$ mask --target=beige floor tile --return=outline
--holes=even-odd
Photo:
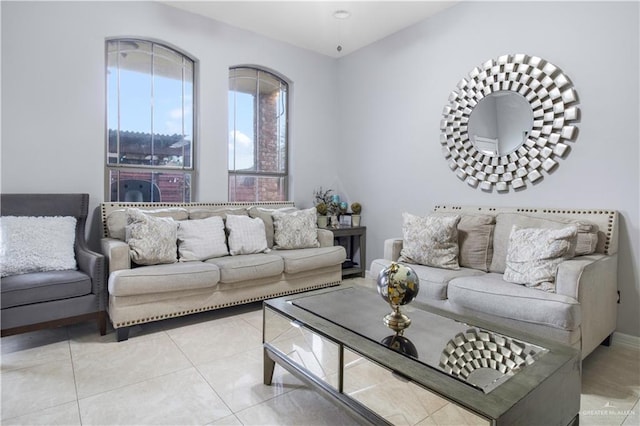
[[[192,362],[196,366],[246,351],[262,345],[262,333],[243,320],[235,318],[225,318],[219,320],[196,324],[167,331],[170,336]]]
[[[301,425],[314,426],[328,425],[332,426],[345,425],[358,425],[366,423],[350,415],[335,403],[327,400],[317,393],[306,388],[286,393],[278,397],[239,412],[235,414],[245,426],[254,425],[288,425],[297,426]]]
[[[239,419],[234,415],[229,415],[231,416],[228,416],[208,424],[208,425],[215,426],[243,426]]]
[[[2,372],[39,365],[45,363],[58,360],[69,360],[70,356],[68,336],[66,329],[62,328],[57,329],[43,330],[13,336],[3,337],[1,341],[1,370]]]
[[[198,370],[233,412],[237,412],[287,392],[303,387],[302,383],[277,365],[270,385],[263,385],[263,352],[261,347],[255,349],[198,366]]]
[[[2,419],[7,419],[39,411],[76,400],[76,391],[72,366],[70,360],[58,360],[30,367],[6,372],[2,371],[2,388],[1,393]]]
[[[85,354],[78,355],[73,357],[73,362],[79,398],[83,398],[159,376],[191,367],[192,365],[186,357],[170,338],[163,333],[149,339],[132,339],[125,342],[113,342],[104,344],[102,350],[92,350]]]
[[[84,425],[203,425],[231,415],[230,411],[197,371],[194,367],[187,369],[79,400],[81,419]]]
[[[1,421],[3,426],[16,426],[20,425],[31,426],[81,426],[78,403],[75,401],[64,404],[29,414]]]
[[[632,408],[631,412],[629,412],[625,420],[622,424],[622,426],[635,426],[640,425],[640,402],[636,402],[635,406]]]

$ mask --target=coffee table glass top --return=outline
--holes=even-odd
[[[411,319],[411,325],[400,335],[385,326],[382,318],[391,311],[391,307],[373,290],[356,287],[348,287],[325,293],[297,297],[288,302],[298,307],[398,352],[427,366],[443,372],[487,394],[549,351],[545,348],[510,337],[406,305],[401,307],[401,311]]]

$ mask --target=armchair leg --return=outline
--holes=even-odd
[[[107,321],[106,311],[99,311],[98,314],[97,320],[100,334],[102,336],[106,335]]]
[[[118,341],[119,342],[128,340],[129,334],[129,327],[123,327],[116,329],[117,342]]]
[[[608,347],[612,346],[611,345],[612,338],[612,334],[608,336],[602,341],[601,345]]]

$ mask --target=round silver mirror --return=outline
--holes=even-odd
[[[578,97],[569,79],[558,67],[538,57],[521,54],[499,56],[496,60],[490,60],[475,68],[458,83],[443,111],[440,140],[443,152],[448,161],[450,169],[471,187],[478,187],[485,191],[505,191],[525,188],[527,181],[533,183],[543,178],[543,172],[549,173],[559,165],[557,159],[565,156],[569,151],[569,146],[564,142],[574,140],[578,129],[570,123],[579,120]],[[493,120],[500,126],[513,124],[509,114],[523,117],[513,129],[514,136],[506,137],[497,132],[490,134],[483,126]],[[517,112],[501,113],[497,106],[492,106],[492,99],[500,103],[499,97],[506,97],[509,103],[521,103],[524,107],[516,107]],[[481,146],[483,139],[495,139],[493,148]],[[495,109],[495,119],[486,120],[480,116],[491,114]]]
[[[479,152],[492,156],[501,156],[511,154],[525,142],[533,127],[533,112],[529,103],[523,96],[516,92],[503,90],[494,92],[483,98],[473,110],[470,116],[467,130],[469,138]]]

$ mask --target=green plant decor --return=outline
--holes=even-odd
[[[362,214],[361,213],[362,207],[360,203],[356,202],[355,202],[351,204],[351,209],[353,214],[358,215]]]

